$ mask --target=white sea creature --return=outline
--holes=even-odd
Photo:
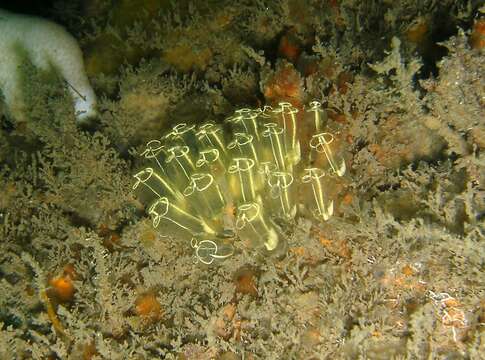
[[[27,56],[30,62],[36,67],[42,70],[54,69],[66,82],[74,101],[74,105],[77,121],[81,122],[96,115],[96,98],[85,72],[82,53],[74,37],[69,34],[63,27],[50,21],[36,17],[16,14],[0,9],[0,89],[9,113],[14,119],[25,119],[26,115],[24,97],[22,93],[22,76],[20,66]]]

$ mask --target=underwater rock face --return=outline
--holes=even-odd
[[[198,126],[182,123],[175,126],[172,131],[158,139],[148,142],[145,150],[139,155],[150,161],[150,165],[134,175],[136,181],[133,188],[152,218],[153,226],[171,234],[182,232],[192,237],[191,244],[196,251],[196,256],[202,263],[211,263],[216,259],[230,256],[233,248],[223,239],[236,237],[249,247],[274,252],[285,248],[280,224],[289,224],[298,213],[313,216],[319,220],[328,220],[334,210],[334,200],[331,189],[335,178],[343,176],[346,171],[345,162],[339,151],[340,143],[335,135],[325,131],[326,115],[319,102],[315,101],[301,111],[288,102],[279,103],[277,108],[266,106],[261,109],[242,108],[225,120],[225,126],[210,122]],[[310,134],[304,134],[310,128]]]

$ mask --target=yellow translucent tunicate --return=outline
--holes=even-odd
[[[270,251],[274,250],[277,246],[279,241],[278,236],[273,227],[269,226],[267,221],[264,217],[262,206],[257,202],[251,202],[249,203],[241,204],[237,209],[237,213],[236,228],[241,239],[251,244],[251,246],[257,248],[264,245],[267,250]]]
[[[271,161],[263,161],[262,163],[261,161],[257,170],[262,182],[265,184],[268,184],[268,180],[271,174],[278,171],[277,165]]]
[[[209,265],[218,260],[225,259],[233,255],[235,249],[229,244],[219,239],[212,238],[199,240],[196,236],[191,239],[191,246],[194,250],[194,256],[196,260],[204,264]]]
[[[195,236],[200,235],[215,235],[216,233],[205,221],[198,216],[194,216],[181,207],[176,205],[166,197],[161,197],[154,202],[148,209],[148,214],[152,217],[153,225],[156,228],[164,221],[174,224],[179,228],[182,229]]]
[[[160,140],[150,140],[146,145],[146,149],[139,155],[154,162],[159,170],[162,174],[166,175],[165,166],[164,168],[163,164],[167,156],[166,149]]]
[[[268,160],[276,164],[277,169],[283,171],[287,169],[286,156],[284,145],[284,129],[279,126],[275,123],[266,123],[262,132],[263,143],[262,147],[264,148],[263,154],[265,154],[265,160]],[[266,154],[271,154],[271,158],[268,158]]]
[[[309,107],[307,111],[309,113],[313,113],[315,132],[316,133],[321,133],[326,122],[326,114],[322,108],[322,107],[321,103],[317,101],[312,101],[314,102],[310,102]]]
[[[252,109],[245,108],[243,109],[238,110],[235,112],[240,114],[242,118],[242,123],[243,123],[246,130],[245,132],[251,135],[252,135],[256,142],[257,140],[258,142],[260,135],[257,120],[259,112]]]
[[[219,157],[222,161],[226,160],[226,145],[224,139],[223,131],[220,125],[218,125],[212,122],[208,122],[200,126],[200,127],[196,133],[196,139],[197,137],[199,147],[203,149],[218,149]]]
[[[260,185],[257,179],[255,171],[255,160],[248,158],[234,158],[231,163],[228,169],[228,176],[229,190],[236,205],[256,201],[256,193],[258,185]]]
[[[223,175],[226,171],[225,165],[220,156],[220,151],[214,148],[208,148],[210,149],[199,150],[199,157],[196,162],[196,167],[198,172],[209,172],[215,176],[213,177],[219,177]]]
[[[334,143],[334,137],[331,133],[323,132],[313,136],[310,142],[310,146],[312,150],[319,154],[324,154],[329,166],[334,174],[341,176],[345,175],[346,167],[345,162],[342,156],[335,154],[332,148],[332,143]]]
[[[185,146],[190,147],[194,145],[195,141],[195,125],[189,125],[185,123],[181,123],[176,125],[172,128],[172,131],[165,135],[164,140],[171,143],[172,145]]]
[[[174,200],[183,203],[184,199],[183,195],[164,177],[155,172],[153,168],[145,168],[134,175],[134,178],[138,180],[133,186],[133,190],[136,190],[138,195],[143,202],[148,202],[154,198],[159,198],[164,196],[169,197]]]
[[[256,149],[253,142],[254,138],[252,135],[245,133],[234,133],[234,140],[227,145],[227,149],[231,150],[231,155],[234,157],[245,157],[253,159],[256,162],[258,162],[258,155]]]
[[[147,212],[153,219],[153,225],[165,233],[186,239],[190,235],[190,243],[197,261],[206,264],[229,257],[234,251],[234,241],[241,241],[241,245],[277,254],[286,249],[286,237],[298,212],[303,216],[312,215],[320,221],[326,221],[333,215],[337,178],[346,174],[346,165],[341,152],[342,143],[336,134],[327,129],[328,120],[320,102],[313,101],[301,111],[290,103],[282,102],[275,107],[265,106],[260,109],[242,108],[226,119],[223,124],[211,121],[196,125],[182,123],[174,126],[168,133],[157,140],[148,141],[140,156],[150,164],[133,176],[136,180],[133,188],[137,196],[146,206]],[[299,128],[304,128],[305,133],[300,137]],[[306,133],[310,129],[315,129],[311,134]],[[301,148],[306,156],[301,157]]]
[[[259,139],[259,133],[257,120],[258,112],[252,109],[246,108],[236,110],[234,115],[230,117],[225,120],[226,124],[230,125],[231,129],[233,133],[244,133],[250,135],[257,140]]]
[[[185,189],[183,193],[194,212],[203,218],[218,232],[221,233],[224,231],[222,217],[220,216],[226,206],[226,202],[220,188],[211,174],[203,173],[196,173],[191,176],[190,184]]]
[[[236,132],[243,133],[248,133],[248,130],[243,121],[243,119],[242,115],[235,113],[235,114],[229,117],[224,120],[225,124],[229,125],[230,128],[233,133],[238,133]]]
[[[294,178],[291,172],[287,172],[276,171],[274,172],[270,172],[267,181],[270,190],[268,199],[269,207],[274,213],[279,214],[284,218],[288,220],[294,218],[296,211],[295,192],[292,186],[294,183]]]
[[[312,211],[313,215],[320,219],[327,221],[333,213],[333,200],[330,200],[324,188],[324,183],[323,181],[326,174],[324,170],[317,168],[306,168],[301,179],[303,184],[308,184],[311,188],[311,193],[313,196],[312,207]]]
[[[292,106],[292,104],[287,102],[279,102],[279,107],[272,110],[277,123],[283,130],[283,139],[285,155],[290,165],[294,165],[300,161],[300,147],[299,142],[297,138],[297,133],[296,114],[298,113],[298,109]]]
[[[266,105],[262,108],[257,110],[258,114],[258,127],[260,127],[264,124],[268,122],[272,122],[272,119],[271,121],[273,114],[272,115],[273,107],[269,106],[270,105]]]
[[[190,180],[190,175],[195,171],[195,166],[190,155],[190,150],[188,146],[183,146],[177,145],[172,147],[167,150],[168,156],[165,162],[165,165],[167,174],[170,174],[173,183],[183,186],[186,186]]]

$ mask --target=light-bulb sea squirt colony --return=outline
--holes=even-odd
[[[222,124],[207,122],[199,126],[180,123],[161,138],[149,141],[141,154],[150,164],[134,175],[136,181],[133,188],[152,219],[153,226],[169,234],[186,234],[190,239],[198,260],[208,264],[219,258],[224,258],[232,255],[232,247],[226,239],[237,239],[249,247],[273,253],[285,245],[279,224],[292,222],[298,212],[327,221],[334,211],[334,200],[329,190],[335,178],[343,176],[347,170],[343,156],[339,153],[340,143],[335,135],[326,131],[326,117],[321,103],[314,101],[301,110],[286,102],[279,103],[277,108],[266,106],[261,109],[239,109]],[[311,128],[309,136],[302,136],[301,127]],[[300,111],[305,112],[304,116],[298,116]]]

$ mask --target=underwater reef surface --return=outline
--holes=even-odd
[[[98,99],[97,118],[89,123],[77,124],[69,88],[55,73],[36,68],[26,55],[18,65],[27,117],[15,118],[0,99],[0,359],[481,359],[485,353],[485,64],[485,8],[476,1],[419,1],[287,0],[199,1],[137,0],[129,1],[79,0],[70,2],[54,1],[40,15],[65,27],[81,45],[87,74]],[[283,223],[274,222],[287,248],[275,255],[249,246],[235,235],[231,255],[206,264],[201,262],[190,239],[162,226],[155,228],[144,204],[133,190],[134,176],[146,165],[143,155],[147,143],[181,123],[197,126],[209,122],[220,125],[237,110],[289,103],[301,112],[311,100],[320,102],[325,125],[339,140],[339,153],[345,160],[346,174],[326,190],[334,198],[333,216],[318,221],[303,210]],[[302,144],[313,136],[313,132],[298,132]],[[298,117],[298,125],[305,129],[309,118]],[[228,127],[226,137],[235,136]]]

